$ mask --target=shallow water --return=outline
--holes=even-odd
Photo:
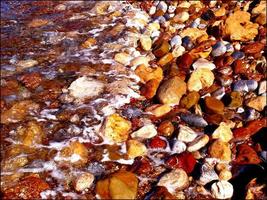
[[[56,161],[62,159],[57,155],[52,160],[50,156],[38,159],[40,151],[49,152],[61,150],[72,141],[79,140],[80,142],[95,143],[99,151],[106,142],[101,140],[99,132],[105,116],[113,113],[124,104],[129,103],[132,98],[139,98],[138,77],[134,75],[131,69],[113,61],[114,53],[124,48],[134,47],[128,35],[128,28],[125,24],[129,21],[128,12],[135,9],[129,3],[115,1],[111,2],[111,6],[101,14],[97,13],[95,6],[106,2],[82,1],[1,1],[1,75],[6,80],[1,83],[4,87],[7,80],[18,79],[21,75],[34,72],[39,73],[47,83],[29,91],[20,85],[20,91],[26,90],[26,96],[18,91],[9,91],[10,95],[1,95],[7,102],[12,103],[17,100],[31,99],[42,104],[40,112],[33,114],[31,118],[41,123],[47,135],[45,145],[36,145],[35,147],[39,153],[34,152],[33,161],[16,170],[20,173],[39,173],[47,181],[54,184],[54,188],[41,194],[43,198],[58,195],[79,198],[78,194],[63,186],[64,179],[68,179],[68,174],[89,171],[85,168],[68,170],[60,169]],[[83,76],[101,81],[105,84],[105,90],[100,95],[84,102],[70,102],[59,99],[68,92],[69,85],[76,79]],[[3,136],[4,141],[3,145],[5,150],[18,143],[10,132]],[[72,112],[73,121],[63,121],[57,117],[63,112]],[[88,38],[95,38],[96,43],[90,47],[85,48],[81,45]],[[26,60],[33,60],[38,62],[30,67],[22,67],[18,63]],[[1,184],[6,187],[12,184],[12,179],[7,178]],[[14,171],[4,170],[2,175],[13,175]],[[84,114],[75,121],[77,110]],[[90,173],[97,173],[97,167],[89,168]],[[42,19],[41,24],[31,24],[36,19]],[[14,133],[19,124],[9,127]],[[14,157],[29,156],[23,153]],[[54,97],[50,93],[54,93],[54,88],[57,88]],[[121,159],[121,162],[133,162]],[[102,165],[98,162],[98,167]]]

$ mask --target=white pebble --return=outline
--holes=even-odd
[[[189,143],[187,150],[190,152],[193,152],[198,150],[205,146],[209,141],[209,135],[208,137],[205,133],[204,135],[198,136],[193,142]]]
[[[93,175],[90,173],[85,173],[83,174],[78,177],[77,178],[74,182],[74,187],[76,191],[82,191],[86,189],[90,188],[90,187],[92,184],[94,180],[94,175]]]
[[[154,125],[152,124],[148,124],[150,125],[146,125],[141,128],[138,130],[132,133],[131,136],[133,138],[140,138],[145,139],[155,137],[153,136],[157,135],[157,131]]]
[[[188,126],[180,125],[179,128],[178,138],[177,139],[186,143],[191,142],[197,137],[197,133],[189,127]]]
[[[180,56],[185,52],[185,48],[182,46],[177,46],[173,49],[172,54],[175,58],[176,58]]]
[[[182,190],[186,188],[188,186],[189,182],[187,174],[183,169],[175,169],[168,173],[163,176],[162,176],[157,185],[160,186],[166,187],[169,192],[172,193],[173,193],[178,190]]]
[[[156,13],[156,6],[152,6],[149,11],[149,14],[152,15]]]
[[[176,6],[172,5],[170,5],[168,9],[168,12],[171,13],[172,13],[176,10]]]
[[[81,77],[72,82],[69,88],[68,89],[70,93],[70,95],[74,97],[75,98],[82,100],[83,99],[88,98],[99,95],[104,89],[104,85],[105,86],[103,82],[90,78],[84,76],[82,77]]]
[[[221,199],[227,199],[232,197],[233,195],[233,190],[234,192],[232,184],[227,181],[223,181],[223,180],[212,184],[211,188],[211,192],[214,198]]]
[[[198,60],[193,63],[193,65],[192,65],[195,70],[198,69],[202,68],[206,68],[210,70],[212,70],[216,68],[215,64],[214,64],[211,62],[203,58],[199,58]]]
[[[180,36],[178,35],[177,35],[172,38],[170,43],[172,47],[176,46],[180,46],[182,44],[182,40]]]
[[[259,96],[260,95],[264,93],[266,93],[266,87],[267,83],[265,79],[264,81],[260,82],[258,92]]]
[[[183,142],[178,140],[176,141],[175,142],[172,148],[172,150],[173,152],[179,154],[185,151],[186,149],[186,144]]]
[[[238,43],[234,45],[234,47],[236,50],[240,50],[241,49],[241,45]]]
[[[167,12],[168,6],[164,1],[160,1],[160,2],[157,6],[158,9],[161,9],[165,14],[166,10]]]

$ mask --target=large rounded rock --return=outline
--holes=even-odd
[[[168,80],[164,81],[162,85],[159,87],[158,92],[158,98],[161,103],[166,104],[179,104],[181,98],[186,92],[186,84],[183,80],[176,76]]]

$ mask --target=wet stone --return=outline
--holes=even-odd
[[[231,162],[231,151],[230,146],[229,144],[218,139],[219,140],[214,141],[209,148],[209,153],[211,157],[219,159],[223,161]]]
[[[247,103],[245,104],[249,107],[254,109],[258,111],[263,111],[267,103],[267,99],[266,96],[257,96],[257,97],[249,99]]]
[[[240,51],[236,51],[231,54],[231,55],[235,60],[239,59],[243,59],[245,56],[246,55],[242,52]]]
[[[246,144],[242,144],[238,146],[237,149],[236,163],[241,165],[248,164],[259,164],[261,161],[256,152],[253,148]]]
[[[186,50],[188,50],[192,49],[193,45],[193,44],[189,36],[186,36],[182,38],[182,46],[184,46]]]
[[[215,57],[223,55],[226,51],[226,46],[222,43],[224,42],[218,42],[211,48],[213,48],[211,54],[213,54],[211,55]]]
[[[224,110],[224,104],[222,103],[223,102],[213,97],[206,97],[205,100],[205,107],[208,112],[219,114],[222,114]]]
[[[188,113],[184,113],[186,114],[181,114],[181,119],[185,121],[187,123],[193,126],[200,127],[204,127],[208,125],[208,124],[201,116]]]
[[[158,94],[157,95],[160,102],[166,104],[179,104],[181,98],[186,92],[186,83],[178,77],[174,77],[162,83],[158,90]]]
[[[215,16],[212,10],[208,10],[202,14],[201,17],[202,19],[206,21],[211,20],[215,18]]]

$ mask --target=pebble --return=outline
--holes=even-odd
[[[176,9],[176,5],[169,5],[168,9],[168,13],[174,13]]]
[[[170,121],[166,120],[166,121],[161,122],[159,126],[158,127],[158,131],[161,135],[166,136],[170,136],[172,135],[174,131],[174,127],[172,123]]]
[[[222,87],[220,88],[214,92],[212,93],[212,97],[214,97],[219,100],[220,100],[224,97],[225,93],[225,87]]]
[[[103,92],[105,85],[104,83],[95,79],[82,76],[84,77],[81,77],[72,82],[68,89],[71,96],[78,99],[78,100],[82,100],[96,96]]]
[[[191,2],[183,1],[180,3],[179,3],[177,7],[180,8],[189,8],[191,6]]]
[[[253,91],[257,89],[258,85],[257,81],[253,80],[238,80],[240,81],[236,81],[234,84],[233,89],[235,91],[244,92]]]
[[[230,162],[231,160],[231,151],[230,146],[229,144],[218,139],[219,140],[215,140],[211,145],[209,149],[209,153],[211,157],[219,159],[223,161],[227,161]]]
[[[188,90],[191,92],[192,91],[197,91],[197,92],[202,89],[206,87],[210,87],[213,83],[215,78],[214,75],[211,70],[210,70],[206,68],[202,68],[195,70],[191,75],[187,83]]]
[[[250,122],[244,127],[240,127],[233,130],[233,133],[235,140],[239,141],[241,140],[245,140],[247,139],[258,132],[261,128],[266,127],[266,119],[264,118],[262,119],[260,119],[254,120]]]
[[[201,17],[203,20],[207,21],[211,20],[215,18],[215,16],[212,10],[208,10],[202,14]]]
[[[227,50],[225,44],[224,46],[223,42],[219,41],[221,42],[217,42],[212,48],[212,52],[211,53],[213,57],[217,57],[223,55],[226,51]]]
[[[234,41],[234,40],[243,41],[249,41],[254,39],[258,33],[258,29],[259,25],[250,21],[250,13],[246,12],[247,11],[236,10],[235,12],[228,16],[228,17],[225,21],[225,27],[224,32],[225,30],[225,35],[229,35],[231,40]]]
[[[179,154],[185,151],[186,149],[187,148],[185,143],[181,141],[177,140],[173,143],[175,144],[172,146],[172,151],[175,153]]]
[[[148,146],[153,149],[165,149],[168,145],[168,144],[167,140],[163,137],[155,136],[157,137],[153,137],[149,142]]]
[[[154,67],[156,68],[149,67],[145,65],[142,64],[138,66],[135,70],[135,74],[140,77],[141,81],[141,82],[145,83],[149,81],[150,80],[155,79],[160,82],[163,78],[163,71],[161,67]]]
[[[166,65],[171,62],[174,58],[174,57],[172,53],[168,53],[161,58],[160,59],[158,62],[158,66],[159,65],[162,67]],[[177,51],[176,54],[181,53],[180,50],[182,50],[181,48],[178,53]]]
[[[263,111],[266,105],[267,100],[266,96],[259,96],[249,99],[247,103],[245,104],[249,107],[254,109],[258,111]]]
[[[48,20],[44,19],[36,19],[38,18],[34,19],[28,24],[28,27],[35,28],[36,28],[47,25],[49,22]]]
[[[193,65],[192,64],[194,70],[196,70],[202,68],[206,68],[210,70],[212,70],[216,68],[215,64],[214,64],[211,62],[203,58],[200,58],[194,62]]]
[[[119,63],[123,64],[124,65],[128,65],[132,59],[132,56],[126,53],[123,52],[115,54],[114,60]]]
[[[243,47],[242,49],[244,52],[245,53],[250,54],[254,54],[259,53],[263,50],[265,45],[263,43],[257,42],[253,42]]]
[[[197,28],[199,26],[201,19],[200,18],[196,18],[191,24],[190,27],[193,28]]]
[[[156,6],[151,6],[150,10],[149,11],[149,15],[152,15],[156,13],[156,8],[157,10]]]
[[[24,69],[32,67],[38,64],[38,61],[31,59],[27,59],[29,60],[22,60],[17,62],[16,65]]]
[[[98,181],[96,185],[96,192],[101,198],[102,199],[135,199],[137,194],[138,184],[138,180],[135,174],[131,172],[121,170],[115,173],[114,173],[105,179],[99,180]]]
[[[90,173],[86,172],[84,173],[83,173],[75,179],[73,184],[76,191],[80,192],[85,190],[86,189],[90,188],[94,181],[94,175]]]
[[[154,125],[153,124],[149,124],[144,126],[143,127],[136,131],[131,134],[131,137],[134,138],[148,139],[153,137],[157,135],[157,131]]]
[[[214,12],[214,14],[217,18],[218,17],[224,16],[226,12],[226,9],[223,7],[222,7],[218,9]]]
[[[148,63],[150,60],[150,58],[145,56],[141,56],[137,57],[131,60],[131,61],[130,65],[134,68],[142,64],[146,66],[149,66],[149,63]]]
[[[128,138],[129,132],[131,128],[131,122],[123,118],[118,114],[115,113],[107,117],[104,123],[103,128],[103,133],[104,137],[112,143],[118,143],[125,142]],[[116,124],[116,126],[113,125]]]
[[[212,165],[211,167],[208,163],[204,163],[201,167],[201,174],[199,180],[197,182],[202,185],[206,185],[208,183],[215,180],[218,180],[219,178]]]
[[[188,144],[187,151],[192,152],[196,151],[200,149],[206,145],[209,141],[209,136],[208,136],[204,134],[205,135],[201,135],[197,137],[194,141]]]
[[[175,15],[175,17],[173,19],[175,22],[182,23],[188,20],[190,16],[188,12],[184,11],[182,12],[181,12]]]
[[[253,164],[259,164],[261,161],[257,153],[253,148],[246,144],[242,144],[237,147],[237,153],[235,162],[240,165]]]
[[[171,109],[170,105],[166,104],[158,104],[151,106],[146,109],[146,112],[148,112],[155,116],[156,117],[161,117],[165,115],[166,114],[171,111]]]
[[[182,46],[185,47],[186,50],[189,50],[193,48],[193,43],[189,36],[186,36],[182,38]]]
[[[181,115],[181,119],[185,121],[187,123],[193,126],[200,127],[204,127],[208,125],[208,123],[203,119],[204,118],[198,115],[196,115],[189,113],[182,113]]]
[[[212,134],[212,138],[215,139],[219,139],[224,142],[228,142],[233,138],[233,134],[230,128],[225,122],[221,122],[219,126]]]
[[[240,93],[236,91],[234,91],[230,93],[231,101],[231,102],[228,106],[232,108],[237,108],[241,106],[242,106],[243,101],[242,97]]]
[[[247,109],[245,112],[246,121],[250,121],[255,120],[259,118],[260,118],[260,113],[258,112],[254,109]]]
[[[148,36],[143,35],[142,37],[141,35],[140,42],[142,47],[145,51],[149,51],[151,49],[152,45],[152,41],[150,37]]]
[[[176,58],[181,56],[181,54],[182,56],[185,51],[185,48],[182,46],[177,46],[173,49],[172,54],[174,58]]]
[[[184,152],[180,154],[174,154],[167,159],[165,163],[166,163],[167,166],[173,169],[181,168],[181,169],[185,170],[186,173],[189,174],[194,170],[196,163],[196,159],[194,157],[193,153],[185,152]]]
[[[223,114],[224,110],[224,106],[223,102],[213,97],[207,97],[204,99],[205,103],[205,108],[207,111],[207,112],[219,114]]]
[[[175,104],[179,104],[181,98],[186,92],[186,84],[183,80],[176,76],[175,76],[163,82],[160,87],[159,87],[157,96],[160,102],[164,104],[171,104],[171,105]]]
[[[193,62],[192,56],[188,53],[183,54],[181,57],[178,58],[176,62],[178,67],[184,69],[189,69]]]
[[[234,50],[235,50],[233,45],[230,43],[228,43],[224,46],[226,46],[226,52],[234,52]]]
[[[147,29],[147,31],[151,34],[154,32],[158,31],[160,28],[160,24],[156,21],[153,22],[148,24]],[[153,37],[152,34],[151,37]]]
[[[198,103],[198,102],[200,98],[200,96],[198,92],[192,91],[194,92],[189,92],[188,95],[182,97],[181,101],[180,102],[181,107],[183,107],[187,109],[189,109]]]
[[[129,119],[140,117],[142,114],[142,110],[139,109],[135,107],[128,107],[128,108],[122,111],[122,115],[126,117],[127,118],[131,118]]]
[[[230,86],[233,82],[233,78],[231,76],[223,75],[218,78],[222,86],[226,87]]]
[[[162,26],[164,26],[164,25],[166,22],[166,20],[164,16],[159,16],[154,20],[157,22]]]
[[[92,46],[97,44],[97,42],[95,38],[89,37],[86,41],[81,44],[82,47],[84,48],[88,48],[92,47]]]
[[[261,81],[259,85],[258,94],[260,95],[266,93],[267,89],[266,91],[267,83],[267,81],[265,80],[263,81]]]
[[[177,139],[180,141],[187,143],[191,142],[199,135],[196,132],[189,127],[184,125],[179,125],[179,131]]]
[[[232,53],[231,56],[236,60],[240,59],[244,59],[245,57],[245,56],[244,52],[238,51],[236,51]]]
[[[89,158],[89,152],[86,146],[78,141],[72,141],[66,146],[60,150],[60,151],[54,158],[55,161],[60,163],[61,164],[69,166],[73,165],[75,167],[81,167],[85,166],[88,162]]]
[[[258,82],[254,80],[248,80],[247,79],[246,84],[248,88],[248,91],[252,91],[256,90],[258,86]]]
[[[214,198],[221,199],[228,199],[232,197],[233,195],[234,189],[232,185],[232,184],[227,181],[222,180],[212,184],[211,188],[211,192]]]
[[[204,36],[208,37],[208,35],[205,30],[203,30],[196,28],[187,28],[183,30],[182,30],[180,34],[180,35],[183,39],[185,36],[189,36],[193,43],[194,42],[198,39],[196,38],[198,38],[202,36],[202,37]]]
[[[170,47],[169,43],[165,40],[163,40],[161,44],[157,45],[156,46],[153,50],[153,54],[157,57],[160,58],[167,54],[169,52],[170,48]]]
[[[260,15],[256,18],[255,22],[261,25],[265,25],[266,23],[266,13],[264,14],[263,13],[259,14]]]
[[[130,159],[133,159],[140,156],[146,155],[147,151],[147,149],[145,145],[141,142],[140,142],[137,140],[128,140],[127,143],[127,154]]]
[[[187,174],[183,169],[175,169],[170,172],[162,176],[157,185],[158,186],[162,186],[167,188],[167,190],[171,193],[175,193],[175,191],[177,191],[185,189],[189,184],[189,182]]]
[[[162,12],[165,13],[167,11],[168,7],[168,6],[164,1],[160,1],[158,5],[157,4],[157,9],[164,11]]]
[[[220,171],[219,175],[219,179],[222,180],[227,181],[231,179],[232,178],[232,174],[231,171],[230,171],[227,169],[222,169],[224,170]]]

